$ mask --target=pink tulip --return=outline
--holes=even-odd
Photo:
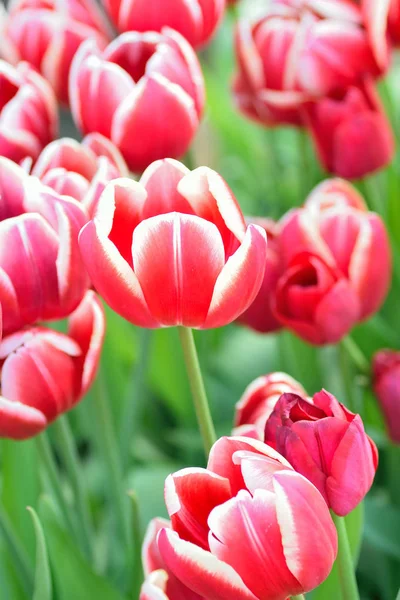
[[[317,102],[309,103],[304,110],[304,118],[314,140],[319,158],[324,167],[331,173],[350,179],[360,178],[385,167],[390,163],[394,155],[395,147],[393,133],[383,108],[373,84],[370,80],[365,80],[363,84],[357,87],[350,87],[337,96],[324,98]]]
[[[324,499],[312,484],[293,470],[289,464],[271,448],[260,442],[244,438],[220,438],[212,448],[207,469],[187,468],[170,475],[166,481],[165,492],[166,505],[171,518],[171,526],[160,530],[157,537],[157,548],[166,569],[182,584],[201,598],[251,600],[279,600],[311,590],[324,580],[330,572],[337,550],[336,532]],[[181,596],[168,596],[175,599]]]
[[[168,156],[175,158],[185,154],[197,130],[204,106],[204,83],[199,63],[193,50],[183,37],[173,30],[164,27],[161,33],[152,32],[140,33],[132,31],[121,35],[102,52],[92,40],[82,45],[73,62],[70,80],[70,98],[72,112],[76,123],[83,133],[98,132],[112,140],[122,153],[131,171],[140,172],[153,161]]]
[[[257,430],[259,439],[263,439],[265,426],[267,420],[271,414],[280,396],[285,393],[291,393],[305,396],[306,394],[301,384],[285,373],[276,372],[267,375],[261,376],[254,380],[245,390],[243,395],[235,407],[235,426],[238,428],[251,424],[255,425]]]
[[[109,36],[108,28],[94,0],[18,0],[12,4],[8,21],[6,27],[6,35],[18,52],[20,60],[26,60],[46,78],[53,88],[59,100],[64,104],[68,104],[68,78],[71,62],[77,50],[82,42],[88,39],[93,39],[102,47],[106,46]]]
[[[185,0],[153,0],[149,2],[145,0],[102,0],[107,10],[118,31],[123,32],[134,30],[142,32],[149,31],[161,31],[164,26],[173,28],[185,37],[192,46],[197,47],[206,44],[211,38],[223,17],[225,5],[225,0],[193,0],[189,2]]]
[[[70,137],[57,140],[45,147],[32,169],[31,174],[41,179],[44,184],[50,187],[60,194],[70,196],[83,204],[90,216],[93,216],[99,198],[107,183],[119,177],[128,175],[128,170],[124,160],[115,146],[106,138],[99,134],[90,134],[80,143]]]
[[[261,333],[267,333],[275,331],[281,328],[281,325],[274,315],[272,307],[272,300],[276,289],[276,285],[282,270],[278,241],[279,229],[278,225],[269,219],[257,218],[249,221],[260,226],[266,231],[268,240],[266,265],[263,282],[259,292],[256,298],[252,304],[239,318],[240,322]]]
[[[35,436],[59,416],[73,407],[88,390],[96,374],[104,333],[104,316],[101,304],[93,292],[89,291],[78,308],[70,317],[67,335],[42,327],[22,330],[5,337],[0,343],[0,359],[2,363],[1,377],[0,418],[0,436],[20,440]]]
[[[374,355],[373,362],[373,383],[374,391],[378,399],[384,415],[390,439],[395,443],[400,444],[400,353],[392,350],[381,350]]]
[[[0,59],[0,156],[5,156],[18,163],[26,157],[36,158],[43,147],[53,139],[57,133],[58,124],[57,107],[54,95],[47,82],[26,63],[19,63],[16,68]]]
[[[391,255],[387,232],[379,216],[367,210],[362,198],[349,183],[339,180],[327,180],[317,187],[307,200],[303,208],[292,211],[283,219],[279,240],[281,256],[284,264],[284,272],[278,282],[275,300],[275,314],[283,324],[297,332],[300,336],[315,344],[336,343],[358,322],[367,318],[379,310],[387,294],[391,278]]]
[[[265,429],[265,442],[278,450],[290,463],[294,469],[309,479],[319,490],[332,510],[341,517],[351,512],[363,499],[371,487],[376,471],[378,460],[377,450],[372,440],[366,435],[361,417],[351,412],[331,394],[323,390],[313,396],[312,403],[298,395],[290,393],[281,396],[267,422]]]
[[[151,164],[138,182],[123,178],[110,183],[102,194],[93,220],[80,233],[80,247],[85,264],[95,287],[111,307],[124,318],[139,326],[151,328],[180,325],[198,328],[219,327],[236,319],[251,303],[259,291],[264,273],[266,252],[266,238],[264,230],[255,225],[246,228],[242,213],[228,186],[217,173],[205,167],[201,167],[191,172],[177,161],[168,159]]]
[[[0,300],[3,310],[3,326],[6,333],[10,333],[24,326],[42,320],[63,318],[75,310],[82,299],[89,285],[89,280],[83,265],[78,245],[78,233],[88,219],[85,209],[76,201],[66,196],[59,196],[56,192],[44,186],[35,178],[31,177],[19,166],[4,158],[0,158],[0,196],[2,200],[0,208]]]
[[[303,121],[301,110],[306,102],[332,94],[344,93],[348,86],[357,84],[367,75],[378,76],[379,70],[370,47],[368,37],[363,27],[361,10],[356,5],[346,0],[329,0],[317,3],[310,0],[293,1],[277,0],[271,4],[267,15],[254,24],[243,21],[239,23],[236,34],[236,50],[239,70],[234,83],[234,94],[237,105],[246,115],[268,125],[283,123],[301,125]]]

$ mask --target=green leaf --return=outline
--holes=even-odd
[[[34,591],[32,600],[52,600],[52,584],[50,568],[46,542],[42,525],[38,516],[32,507],[27,507],[32,519],[36,537],[36,563],[34,587]]]
[[[384,500],[373,497],[365,500],[366,515],[365,537],[371,545],[400,562],[400,510],[394,507]]]
[[[355,565],[357,564],[361,546],[364,518],[364,510],[363,503],[360,503],[345,519],[348,536]],[[342,600],[342,596],[341,592],[337,566],[335,563],[331,572],[327,579],[315,590],[312,592],[311,596],[312,600],[327,600],[329,599]]]
[[[51,501],[47,498],[42,498],[40,505],[40,513],[42,522],[46,531],[49,553],[59,600],[87,600],[91,598],[98,600],[126,600],[124,596],[107,580],[94,572],[91,566],[81,554],[79,549],[60,524]]]

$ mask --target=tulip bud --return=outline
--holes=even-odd
[[[382,408],[390,438],[395,443],[400,444],[400,352],[396,352],[391,350],[381,350],[374,355],[373,362],[373,383],[374,391]]]
[[[313,344],[336,343],[356,324],[378,311],[387,294],[391,277],[391,255],[388,237],[384,224],[378,215],[368,211],[362,198],[349,183],[339,180],[327,180],[318,186],[307,200],[304,207],[290,212],[283,218],[279,239],[279,248],[283,265],[283,273],[278,281],[275,299],[275,314],[279,321]]]
[[[184,36],[193,47],[202,46],[209,41],[219,24],[224,14],[225,0],[194,0],[190,2],[183,0],[152,0],[150,4],[145,0],[102,0],[118,31],[123,32],[134,30],[142,32],[151,31],[160,31],[166,26],[174,29]]]
[[[39,3],[35,0],[21,0],[13,3],[6,27],[6,35],[18,53],[20,60],[25,60],[44,76],[53,88],[58,99],[64,104],[68,104],[68,75],[72,59],[82,42],[88,39],[94,39],[101,47],[105,46],[110,36],[109,29],[100,12],[94,0],[49,0],[44,3]]]
[[[362,86],[348,88],[342,93],[333,97],[327,97],[306,106],[304,112],[306,123],[309,127],[315,143],[317,152],[323,166],[331,173],[350,179],[357,179],[365,176],[388,165],[393,157],[395,148],[392,130],[376,91],[371,81],[367,79]]]
[[[161,33],[152,32],[140,33],[132,31],[121,35],[102,52],[91,40],[81,46],[73,62],[70,80],[70,94],[71,108],[75,121],[83,133],[98,132],[112,140],[122,153],[130,169],[135,172],[142,172],[152,161],[169,156],[174,158],[185,154],[198,128],[204,105],[204,83],[199,62],[193,50],[183,37],[173,30],[164,28]]]
[[[5,337],[0,343],[0,359],[2,363],[1,378],[2,395],[0,399],[0,436],[13,439],[20,440],[37,435],[61,414],[69,410],[79,401],[89,388],[96,374],[104,333],[104,317],[101,304],[92,291],[88,292],[78,309],[70,317],[68,335],[40,327],[20,331]]]
[[[259,439],[263,439],[266,422],[273,411],[275,405],[282,394],[287,393],[291,393],[305,396],[306,393],[301,385],[295,380],[287,374],[278,372],[267,375],[258,377],[247,387],[243,395],[235,407],[235,427],[241,427],[252,424],[255,425],[259,434]]]
[[[308,102],[332,94],[344,93],[348,87],[360,83],[366,75],[377,76],[379,70],[370,47],[368,37],[363,27],[362,15],[359,7],[345,0],[330,0],[318,3],[307,0],[296,3],[283,0],[277,0],[270,5],[268,14],[254,24],[243,21],[239,23],[236,33],[236,51],[239,70],[233,85],[234,96],[239,109],[248,116],[268,125],[283,123],[303,125],[302,107]]]
[[[265,268],[266,238],[264,230],[255,225],[246,226],[240,208],[223,179],[211,169],[201,167],[191,172],[181,164],[170,159],[151,164],[139,182],[122,178],[108,184],[101,197],[93,220],[81,231],[79,240],[82,255],[93,284],[109,305],[122,316],[136,325],[149,328],[180,325],[198,328],[219,327],[236,319],[252,303],[260,288]]]
[[[275,291],[277,282],[281,274],[282,268],[281,260],[279,251],[278,238],[279,232],[278,225],[271,220],[258,218],[258,219],[247,220],[262,227],[267,232],[267,257],[263,282],[256,298],[250,307],[239,317],[238,321],[259,332],[263,333],[267,333],[275,331],[281,328],[281,325],[273,313],[272,305],[272,301]]]
[[[171,527],[162,528],[157,535],[157,547],[166,570],[174,576],[178,582],[196,594],[193,598],[208,598],[250,600],[261,598],[280,600],[311,590],[324,580],[330,571],[337,552],[337,540],[336,531],[324,499],[313,485],[298,473],[273,449],[258,441],[237,437],[219,439],[211,450],[207,469],[187,468],[171,475],[166,479],[165,496],[167,508],[171,518]],[[171,598],[189,598],[193,596],[167,595]],[[315,559],[310,562],[310,552]]]
[[[378,462],[377,450],[372,440],[366,435],[361,417],[351,412],[331,394],[323,390],[313,396],[312,403],[296,394],[282,394],[266,424],[265,431],[265,442],[273,447],[284,456],[297,471],[309,479],[319,490],[332,510],[339,516],[344,516],[351,512],[362,500],[372,485]]]
[[[57,133],[58,124],[57,107],[54,95],[48,83],[26,63],[19,63],[16,68],[0,59],[0,156],[4,156],[18,163],[27,157],[36,158],[43,147],[53,139]]]
[[[67,195],[81,202],[88,212],[89,216],[93,216],[100,196],[108,182],[119,177],[128,175],[128,170],[124,160],[115,146],[106,138],[99,134],[90,134],[80,143],[73,139],[65,138],[54,141],[43,150],[30,173],[41,179],[42,183],[54,189],[58,194]]]

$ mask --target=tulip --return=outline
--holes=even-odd
[[[197,130],[204,106],[204,83],[199,63],[193,50],[181,35],[165,27],[161,33],[151,32],[144,33],[130,32],[121,35],[102,52],[93,41],[88,41],[81,46],[73,62],[70,80],[70,101],[74,120],[83,133],[98,132],[112,140],[122,153],[131,171],[140,172],[153,161],[168,156],[175,158],[185,154]]]
[[[1,377],[0,420],[0,436],[17,440],[23,440],[37,435],[59,416],[72,408],[82,398],[89,388],[96,374],[104,333],[104,316],[101,304],[93,292],[89,291],[78,308],[69,318],[69,326],[67,335],[42,327],[22,330],[5,337],[0,343],[0,359],[2,363]]]
[[[362,7],[367,30],[370,37],[370,42],[376,57],[377,62],[382,69],[386,69],[390,61],[390,44],[392,43],[398,47],[400,44],[400,2],[397,0],[380,0],[378,3],[373,0],[361,0]]]
[[[387,166],[391,161],[394,155],[395,147],[392,130],[373,84],[370,80],[366,80],[363,85],[348,88],[342,93],[333,97],[327,97],[313,103],[309,103],[304,110],[305,121],[309,128],[314,140],[319,158],[324,167],[331,173],[350,179],[360,178]]]
[[[41,179],[42,183],[54,189],[58,194],[67,195],[81,202],[88,212],[89,216],[93,216],[99,198],[107,183],[113,179],[128,175],[128,170],[124,160],[117,149],[107,138],[95,133],[89,135],[80,143],[70,138],[65,138],[54,141],[43,150],[33,168],[31,174]]]
[[[95,0],[50,0],[42,3],[35,0],[22,0],[14,3],[11,8],[9,17],[6,27],[6,35],[17,50],[20,60],[27,60],[51,84],[58,99],[64,104],[68,105],[68,76],[72,60],[81,43],[88,39],[94,39],[102,48],[106,45],[109,38],[106,24],[97,8]]]
[[[300,383],[299,383],[287,374],[277,372],[262,376],[256,379],[247,387],[235,408],[235,427],[240,428],[246,425],[252,424],[256,426],[259,439],[263,439],[264,435],[265,424],[272,412],[280,396],[285,393],[291,393],[301,395],[306,395],[306,393]]]
[[[233,91],[238,108],[248,116],[268,125],[283,123],[298,125],[303,123],[302,108],[307,102],[332,94],[344,93],[349,86],[360,83],[366,75],[377,76],[379,70],[370,47],[368,37],[363,27],[361,9],[346,0],[330,0],[318,3],[307,0],[295,3],[277,0],[271,4],[268,14],[254,24],[243,21],[239,23],[236,33],[236,51],[239,70],[234,82]]]
[[[151,31],[161,31],[165,26],[173,28],[186,38],[193,47],[201,46],[207,43],[215,32],[224,14],[225,0],[194,0],[190,2],[183,0],[153,0],[149,3],[145,0],[103,0],[104,5],[118,31],[123,32],[134,30],[142,32]]]
[[[36,158],[44,146],[56,137],[58,125],[57,106],[53,92],[45,80],[26,63],[19,63],[16,68],[0,59],[0,156],[5,156],[17,163],[27,157]]]
[[[24,326],[42,320],[63,318],[75,310],[82,299],[89,285],[89,280],[83,265],[78,246],[78,233],[88,219],[87,213],[79,203],[66,196],[60,196],[50,189],[44,186],[35,178],[31,177],[19,166],[4,158],[0,158],[0,196],[2,200],[0,214],[0,300],[3,310],[3,325],[5,333],[11,333]]]
[[[255,225],[246,226],[240,208],[223,179],[215,172],[205,167],[201,167],[191,172],[177,161],[167,159],[153,163],[144,173],[139,183],[122,178],[108,184],[99,201],[94,218],[82,229],[79,241],[84,262],[96,288],[110,306],[127,320],[139,326],[151,328],[180,325],[187,327],[206,328],[218,327],[233,321],[251,304],[260,288],[265,268],[266,238],[264,230]]]
[[[303,208],[292,211],[283,219],[279,240],[281,256],[284,265],[283,274],[278,282],[275,298],[275,313],[278,319],[305,339],[315,344],[337,343],[358,322],[367,318],[379,310],[387,294],[391,277],[391,255],[387,232],[380,216],[368,211],[362,198],[349,183],[339,180],[327,180],[317,187],[307,200]]]
[[[272,306],[272,300],[276,287],[277,282],[281,274],[282,266],[279,252],[278,237],[279,232],[278,225],[269,219],[260,219],[251,219],[250,221],[260,226],[266,231],[268,240],[267,253],[267,257],[263,282],[256,298],[250,307],[240,316],[239,321],[258,332],[267,333],[275,331],[281,328],[281,325],[273,313]]]
[[[265,442],[278,450],[290,463],[294,469],[309,479],[321,493],[330,508],[339,516],[344,516],[351,512],[363,499],[371,487],[377,467],[378,459],[377,450],[372,440],[366,435],[361,417],[351,412],[330,393],[323,390],[313,396],[312,402],[292,393],[282,394],[266,424],[265,431]]]
[[[253,600],[262,599],[279,600],[311,590],[324,580],[330,571],[337,552],[336,532],[325,501],[314,486],[291,468],[289,464],[271,448],[260,442],[238,437],[219,439],[211,450],[207,469],[187,468],[170,475],[166,481],[165,492],[166,505],[171,518],[171,527],[162,528],[157,535],[158,552],[167,569],[184,585],[202,598]]]
[[[374,355],[373,362],[373,385],[375,394],[378,399],[383,411],[390,439],[395,443],[400,444],[400,352],[396,352],[391,350],[381,350]]]

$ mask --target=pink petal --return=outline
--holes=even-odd
[[[308,480],[294,472],[285,471],[276,474],[274,478],[277,516],[282,538],[283,550],[287,565],[302,587],[304,591],[310,591],[324,581],[331,571],[337,552],[337,534],[327,506],[323,498],[318,491]]]
[[[189,542],[181,540],[175,532],[164,529],[159,532],[158,541],[160,552],[169,570],[185,585],[192,591],[209,600],[248,600],[256,600],[256,598],[244,584],[242,580],[232,567],[218,559],[210,553]]]
[[[24,212],[24,207],[25,189],[24,184],[27,179],[27,175],[21,167],[5,157],[0,157],[0,196],[1,200],[0,207],[0,222],[7,218],[17,216]]]
[[[202,327],[207,314],[217,278],[224,264],[224,253],[221,237],[216,227],[203,219],[194,216],[177,213],[170,213],[142,221],[134,231],[132,248],[133,264],[149,308],[154,318],[165,326],[182,325],[189,327]]]
[[[128,168],[121,154],[116,146],[107,138],[96,132],[87,135],[81,142],[82,146],[91,150],[98,157],[106,157],[116,168],[120,176],[128,176],[129,174]]]
[[[120,106],[114,117],[111,133],[111,139],[120,149],[131,170],[138,172],[142,171],[153,161],[168,156],[174,158],[184,155],[198,127],[198,118],[195,108],[193,99],[179,86],[170,82],[159,74],[152,74],[141,79],[134,90]],[[168,113],[168,119],[164,118]]]
[[[146,579],[141,588],[139,600],[169,600],[166,594],[165,595],[167,585],[168,577],[167,573],[161,570],[157,570],[150,574]]]
[[[267,244],[265,231],[258,226],[250,225],[247,230],[246,235],[239,249],[229,258],[217,279],[209,311],[203,327],[208,328],[219,327],[227,324],[234,320],[249,307],[257,295],[262,284],[265,268]]]
[[[90,181],[95,174],[97,169],[96,158],[92,152],[77,141],[71,138],[62,138],[51,143],[44,149],[34,166],[31,174],[41,178],[50,170],[59,167],[63,168],[67,171],[72,171],[83,176],[86,179]]]
[[[165,214],[171,212],[177,212],[187,214],[195,214],[191,206],[177,189],[179,183],[190,171],[181,163],[172,159],[164,159],[152,163],[145,171],[140,180],[141,185],[146,189],[147,197],[142,210],[141,218],[146,219],[161,214]]]
[[[0,397],[0,437],[9,438],[17,440],[23,440],[34,436],[41,432],[47,425],[47,418],[38,410],[20,403],[11,401],[3,397]]]
[[[89,190],[89,182],[82,175],[60,168],[54,168],[46,173],[41,180],[43,184],[52,188],[56,192],[61,195],[67,195],[78,201],[82,201]]]
[[[297,595],[303,591],[302,587],[287,567],[283,551],[281,532],[278,523],[275,493],[264,490],[256,490],[253,498],[247,491],[241,490],[238,495],[212,511],[209,518],[210,534],[210,547],[213,554],[234,568],[241,577],[246,585],[254,594],[258,598],[267,598],[271,600],[286,600],[288,595]]]
[[[163,568],[165,566],[158,549],[157,540],[158,533],[162,529],[171,527],[170,522],[165,519],[157,517],[151,520],[147,528],[142,547],[142,562],[145,575],[149,574],[153,571]]]
[[[184,540],[189,541],[207,550],[208,546],[208,534],[209,530],[207,520],[212,509],[216,506],[223,503],[231,497],[230,485],[228,480],[217,475],[205,469],[195,468],[187,468],[170,475],[165,482],[165,501],[173,530],[178,533],[179,537]]]
[[[286,469],[293,470],[288,466],[284,466],[274,458],[249,451],[237,451],[233,456],[233,462],[240,465],[246,489],[247,488],[253,495],[257,489],[261,489],[269,491],[273,491],[273,478],[275,473]]]

